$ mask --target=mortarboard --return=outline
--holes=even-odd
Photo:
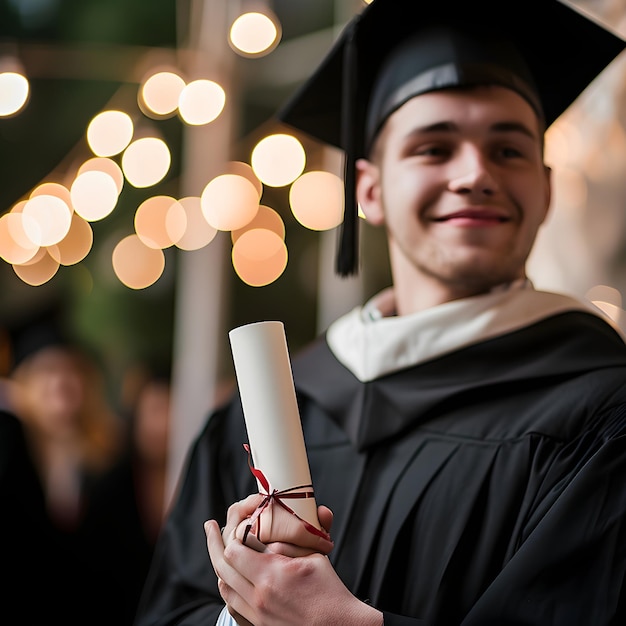
[[[515,2],[495,0],[374,0],[346,26],[332,48],[312,75],[277,114],[279,120],[323,142],[345,151],[345,207],[337,257],[337,273],[346,276],[358,272],[358,218],[355,194],[355,160],[366,155],[373,139],[388,116],[411,97],[438,89],[464,85],[497,84],[511,88],[527,99],[548,126],[559,117],[593,80],[626,46],[622,38],[560,0],[519,0]]]

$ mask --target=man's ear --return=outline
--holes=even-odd
[[[369,223],[376,226],[381,225],[384,221],[384,213],[382,204],[380,178],[380,167],[366,159],[360,159],[356,161],[356,194],[359,205]]]

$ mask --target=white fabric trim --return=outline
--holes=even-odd
[[[216,626],[237,626],[237,622],[234,619],[229,613],[226,606],[224,606],[218,617],[216,624]]]
[[[472,344],[525,327],[540,320],[562,312],[580,310],[593,313],[614,325],[603,312],[592,304],[566,295],[535,290],[530,281],[523,280],[483,295],[448,302],[410,315],[386,317],[393,308],[393,302],[388,289],[380,293],[362,307],[357,307],[330,325],[327,334],[328,344],[335,357],[361,381],[365,382],[426,361]],[[382,310],[376,305],[382,301]]]

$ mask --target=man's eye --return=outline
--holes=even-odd
[[[522,152],[516,148],[508,146],[510,147],[501,147],[498,151],[501,156],[505,158],[516,158],[522,156]]]
[[[449,149],[443,146],[432,146],[425,146],[419,147],[414,150],[414,154],[421,156],[440,157],[449,154]]]

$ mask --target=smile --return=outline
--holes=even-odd
[[[434,217],[432,221],[438,223],[453,223],[457,225],[468,225],[472,226],[491,225],[506,223],[511,221],[509,217],[493,211],[481,210],[464,210],[438,217]]]

